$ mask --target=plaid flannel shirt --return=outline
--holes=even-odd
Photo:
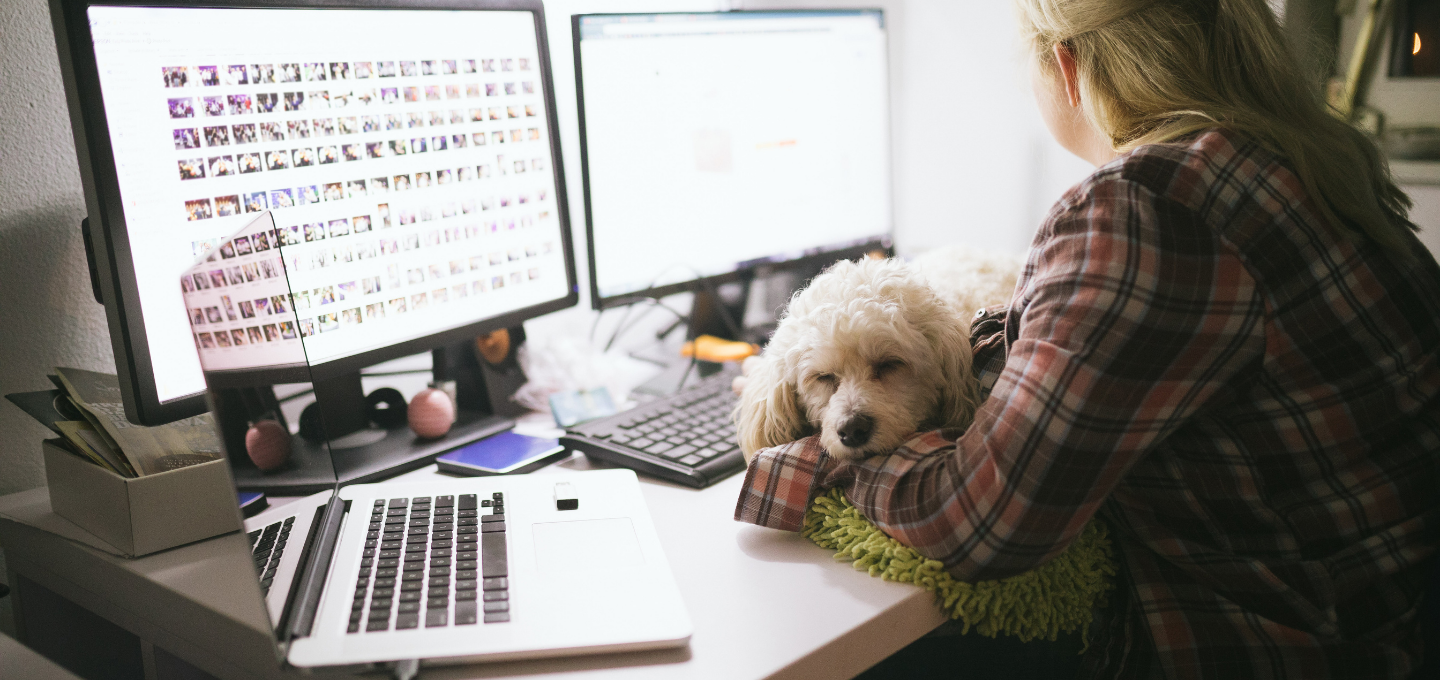
[[[1003,578],[1037,567],[1067,547],[1097,513],[1111,527],[1123,573],[1116,596],[1098,616],[1085,666],[1087,677],[1249,678],[1404,677],[1421,658],[1415,614],[1440,527],[1440,397],[1440,268],[1416,238],[1407,236],[1411,258],[1392,257],[1367,240],[1336,236],[1284,161],[1243,136],[1212,130],[1183,143],[1141,147],[1102,167],[1063,197],[1046,217],[1010,305],[973,323],[977,375],[991,392],[968,430],[921,433],[892,455],[847,464],[829,457],[814,438],[759,452],[748,469],[735,519],[795,531],[810,501],[823,489],[838,486],[881,529],[969,581]]]

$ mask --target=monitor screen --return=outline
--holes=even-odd
[[[175,283],[194,262],[213,257],[205,284],[244,287],[266,274],[222,242],[268,209],[284,244],[293,310],[276,309],[274,300],[236,296],[199,315],[220,313],[219,321],[265,343],[267,316],[293,311],[312,365],[354,357],[565,298],[571,294],[563,219],[535,16],[533,12],[325,8],[204,8],[91,6],[87,10],[116,179],[157,397],[161,403],[202,392],[206,387],[189,328],[196,310],[188,310]]]
[[[877,241],[891,234],[891,211],[886,42],[882,14],[875,10],[779,12],[579,16],[575,21],[594,294],[608,300],[733,271],[763,262],[780,262]]]

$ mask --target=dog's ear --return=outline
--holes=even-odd
[[[782,358],[770,356],[751,372],[733,413],[742,454],[747,464],[758,450],[795,441],[807,434],[808,424],[802,414],[795,387]]]
[[[926,334],[930,340],[941,370],[941,382],[937,418],[940,427],[969,427],[979,403],[978,381],[972,373],[973,351],[970,341],[968,323],[954,318],[942,318],[936,320]]]

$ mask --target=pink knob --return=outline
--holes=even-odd
[[[430,388],[417,393],[410,402],[407,413],[409,426],[417,436],[426,439],[438,438],[446,434],[455,420],[455,407],[449,396],[442,390]]]
[[[280,423],[272,420],[260,420],[253,424],[247,431],[245,439],[246,450],[253,463],[262,471],[270,471],[282,467],[286,462],[291,450],[290,435]]]

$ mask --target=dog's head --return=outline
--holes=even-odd
[[[829,454],[848,460],[892,452],[913,433],[923,429],[968,424],[978,401],[978,391],[972,375],[968,323],[909,266],[895,259],[837,263],[816,278],[792,300],[764,354],[764,361],[751,373],[735,412],[741,447],[747,461],[755,451],[818,433]]]

